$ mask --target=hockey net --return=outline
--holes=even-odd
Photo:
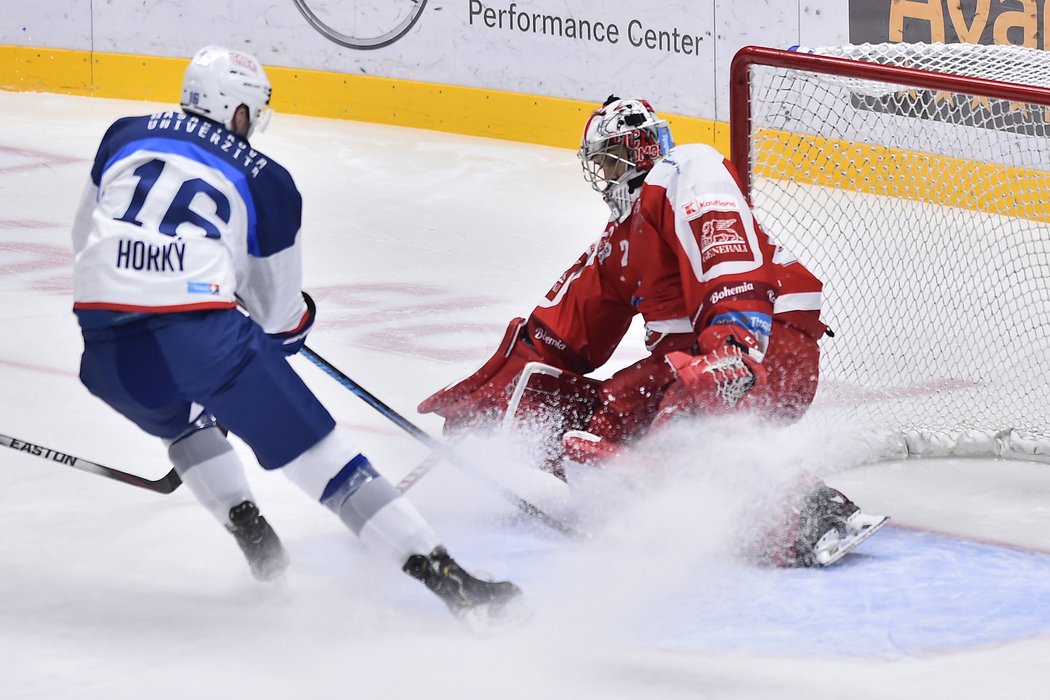
[[[882,44],[785,51],[747,46],[734,59],[731,86],[732,157],[761,223],[825,282],[825,320],[837,335],[824,341],[820,389],[808,418],[873,435],[883,457],[974,455],[1050,460],[1050,53],[1022,48],[969,45]]]

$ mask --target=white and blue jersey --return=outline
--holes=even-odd
[[[263,467],[276,468],[289,463],[333,431],[334,420],[287,362],[283,334],[306,327],[312,319],[302,296],[301,253],[298,245],[302,200],[288,172],[221,125],[193,115],[169,112],[117,120],[103,137],[73,229],[75,260],[74,307],[86,341],[79,374],[87,389],[151,434],[170,440],[180,437],[203,408],[251,446]],[[246,303],[250,319],[235,309],[238,297]]]
[[[74,308],[84,328],[104,328],[148,315],[233,308],[239,296],[266,333],[283,333],[299,326],[306,310],[300,293],[302,282],[299,237],[302,199],[288,171],[215,122],[176,111],[119,119],[108,130],[99,147],[73,229],[74,267]]]

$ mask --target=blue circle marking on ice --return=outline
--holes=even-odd
[[[897,528],[890,525],[838,563],[825,569],[777,569],[741,563],[713,563],[711,571],[698,570],[691,581],[660,581],[661,572],[653,571],[653,595],[641,595],[611,613],[622,620],[617,633],[620,644],[679,652],[735,652],[800,657],[827,656],[869,658],[909,658],[1008,642],[1050,633],[1050,553],[1020,550],[933,533]],[[468,556],[514,578],[539,605],[556,600],[553,590],[560,589],[558,559],[567,555],[557,541],[505,530],[464,538]],[[602,597],[602,577],[616,574],[607,570],[594,572],[594,600],[583,601],[590,606]],[[581,591],[578,579],[571,591]]]
[[[774,654],[867,657],[910,657],[1007,642],[1050,632],[1050,555],[973,542],[936,534],[888,527],[829,569],[780,570],[740,568],[732,587],[722,587],[724,600],[685,599],[678,601],[677,612],[655,623],[649,632],[665,649],[742,651]]]

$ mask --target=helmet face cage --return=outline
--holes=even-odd
[[[256,130],[263,131],[269,121],[271,112],[268,106],[271,94],[270,83],[260,63],[252,55],[210,45],[198,52],[187,68],[183,82],[181,106],[186,112],[197,114],[221,123],[232,130],[232,120],[238,106],[243,104],[248,108],[250,122],[248,137]]]
[[[584,176],[594,189],[604,195],[617,185],[624,184],[651,169],[655,162],[674,146],[666,121],[658,117],[646,101],[634,99],[613,99],[593,114],[586,124],[579,154]]]

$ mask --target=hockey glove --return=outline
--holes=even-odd
[[[697,338],[698,355],[703,355],[728,348],[736,348],[741,353],[759,363],[763,359],[764,353],[754,335],[741,326],[734,324],[728,323],[709,326],[701,331]]]
[[[701,356],[694,356],[681,352],[671,352],[665,358],[677,379],[664,396],[660,406],[658,421],[663,423],[675,414],[683,412],[716,415],[733,411],[748,394],[766,382],[766,372],[763,366],[733,345],[713,351]]]
[[[306,336],[312,328],[316,315],[316,306],[309,294],[303,291],[302,296],[307,308],[297,327],[286,332],[268,334],[270,338],[277,342],[278,346],[283,353],[290,356],[296,354],[305,344]]]

